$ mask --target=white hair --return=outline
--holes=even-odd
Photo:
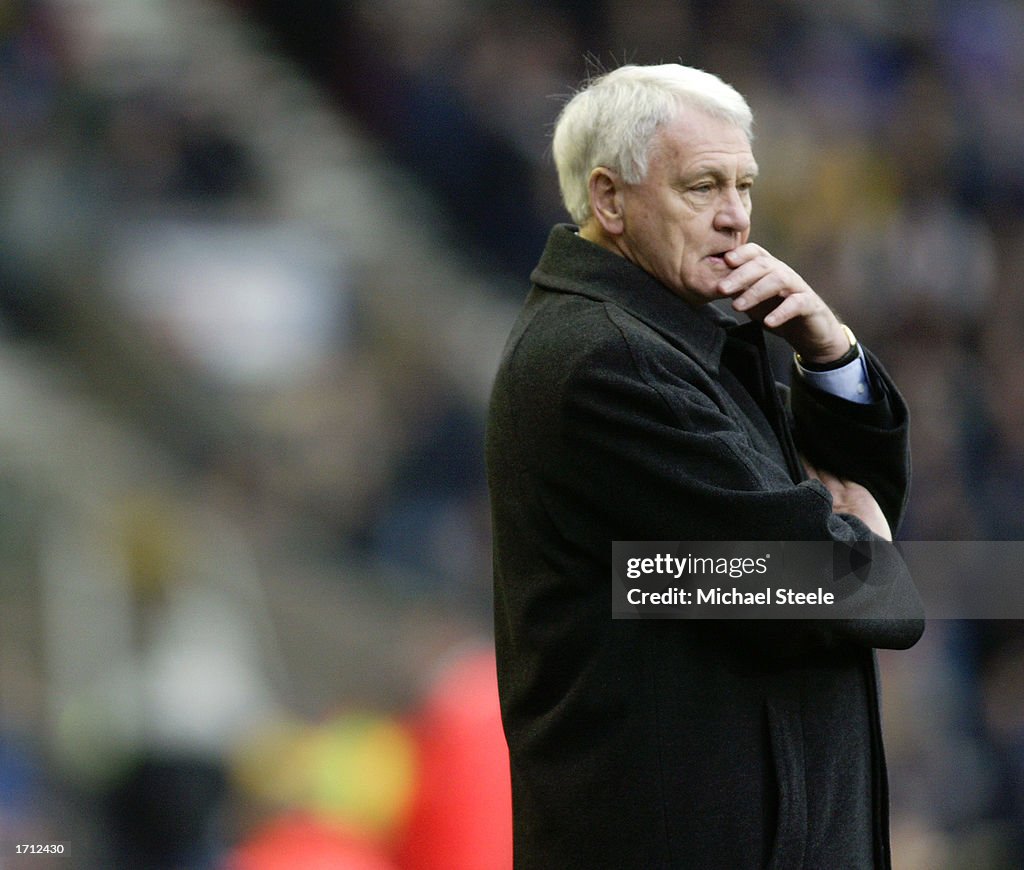
[[[589,177],[594,167],[603,166],[618,172],[627,183],[639,183],[646,177],[651,140],[660,127],[676,118],[683,107],[697,109],[719,119],[734,123],[752,140],[752,113],[744,98],[732,87],[713,74],[677,63],[648,66],[626,65],[588,81],[565,105],[556,122],[552,146],[563,202],[573,220],[581,225],[590,218]]]

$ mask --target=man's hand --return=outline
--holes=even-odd
[[[818,364],[832,362],[850,350],[850,342],[837,317],[811,287],[790,267],[756,244],[748,243],[724,254],[724,260],[733,271],[719,282],[718,289],[723,295],[732,297],[734,308],[763,323],[766,328],[784,338],[804,360]]]
[[[833,513],[850,514],[859,518],[877,535],[889,541],[893,540],[891,530],[885,517],[877,502],[868,490],[858,483],[840,478],[827,471],[813,467],[805,458],[801,457],[808,475],[824,484],[832,496],[833,502]]]

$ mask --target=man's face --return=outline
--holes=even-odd
[[[659,130],[652,141],[648,172],[644,182],[622,187],[623,232],[616,242],[621,253],[692,304],[701,304],[721,296],[715,285],[730,272],[721,255],[749,240],[752,187],[758,169],[746,136],[737,125],[686,109],[673,121]]]

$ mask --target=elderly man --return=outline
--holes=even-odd
[[[879,599],[882,617],[826,620],[620,620],[610,614],[612,540],[871,541],[890,538],[903,510],[909,476],[906,405],[879,364],[796,271],[750,240],[752,190],[758,170],[751,148],[751,114],[742,96],[715,76],[677,64],[648,67],[624,66],[589,82],[565,107],[555,128],[554,151],[564,202],[576,225],[555,226],[532,278],[533,287],[506,346],[491,400],[487,448],[494,531],[495,623],[503,720],[511,756],[516,867],[567,870],[682,868],[873,868],[889,866],[887,799],[874,648],[909,648],[924,630],[922,618],[887,618],[883,596],[917,600],[908,576],[898,573],[857,593]],[[795,352],[791,391],[776,387],[763,330],[785,338]],[[706,303],[730,299],[743,324]]]

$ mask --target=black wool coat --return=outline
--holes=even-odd
[[[833,514],[827,488],[805,477],[797,454],[869,488],[895,530],[903,510],[909,477],[906,406],[882,368],[868,355],[878,401],[862,406],[816,390],[794,377],[787,407],[770,377],[756,324],[738,325],[711,306],[691,307],[642,270],[561,226],[555,228],[533,277],[534,285],[508,341],[495,382],[488,421],[487,456],[494,534],[495,624],[502,716],[511,755],[516,867],[584,870],[876,868],[889,866],[887,799],[874,647],[905,648],[916,642],[924,627],[916,593],[900,562],[881,587],[865,585],[854,597],[883,612],[883,617],[780,621],[612,620],[611,613],[612,540],[872,540],[872,533],[856,517]],[[903,618],[890,617],[880,595],[892,596]]]

